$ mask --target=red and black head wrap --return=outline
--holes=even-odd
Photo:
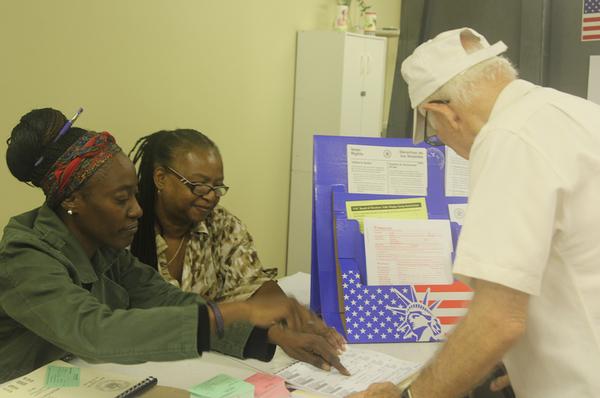
[[[39,181],[39,185],[43,190],[49,205],[53,206],[61,202],[77,189],[102,166],[105,162],[113,157],[117,153],[122,149],[117,145],[113,136],[107,132],[98,133],[92,132],[83,132],[62,154],[53,164]]]

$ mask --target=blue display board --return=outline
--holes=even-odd
[[[348,170],[347,145],[360,145],[382,147],[417,147],[426,149],[428,181],[426,200],[429,219],[449,219],[448,204],[466,203],[466,197],[445,197],[445,147],[431,147],[426,144],[413,145],[411,139],[326,136],[314,136],[313,208],[311,282],[311,308],[322,315],[323,319],[346,337],[349,343],[436,341],[442,340],[466,310],[472,294],[467,286],[457,281],[451,285],[431,285],[371,286],[366,284],[366,272],[364,238],[355,220],[347,220],[346,201],[416,197],[404,195],[381,195],[348,193]],[[451,223],[453,243],[455,248],[460,228],[459,224]]]

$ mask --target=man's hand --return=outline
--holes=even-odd
[[[321,335],[296,331],[284,327],[278,324],[269,328],[268,335],[271,342],[278,345],[291,357],[310,364],[321,369],[328,371],[333,367],[337,369],[342,375],[350,375],[349,371],[341,364],[339,356],[341,350],[335,345],[330,343],[327,338]]]
[[[402,391],[394,384],[390,382],[383,383],[377,383],[370,385],[367,390],[349,395],[347,398],[400,398]]]

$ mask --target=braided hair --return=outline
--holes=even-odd
[[[156,188],[153,177],[155,167],[160,166],[169,166],[175,157],[177,152],[186,151],[193,147],[203,149],[210,149],[220,153],[215,143],[202,133],[192,129],[177,129],[170,131],[162,130],[140,138],[129,153],[129,157],[138,168],[138,178],[139,184],[138,201],[143,211],[143,215],[140,219],[138,229],[131,245],[131,252],[144,263],[157,267],[157,259],[155,234],[156,214],[155,208],[156,196]]]
[[[51,108],[33,110],[22,116],[19,122],[13,129],[7,141],[8,146],[6,154],[6,161],[11,174],[20,181],[40,187],[43,179],[55,163],[75,141],[85,134],[86,130],[74,127],[70,128],[67,133],[54,142],[55,138],[68,119],[59,111]]]

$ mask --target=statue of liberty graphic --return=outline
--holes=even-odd
[[[440,304],[442,300],[435,301],[431,305],[427,306],[430,289],[428,288],[421,302],[417,299],[416,292],[411,284],[410,291],[403,289],[407,294],[404,294],[394,287],[390,290],[396,294],[400,302],[400,306],[386,306],[394,315],[398,315],[401,322],[397,328],[398,331],[403,333],[403,339],[408,340],[421,342],[430,341],[439,341],[442,329],[439,321],[437,317],[433,315],[433,310]]]

